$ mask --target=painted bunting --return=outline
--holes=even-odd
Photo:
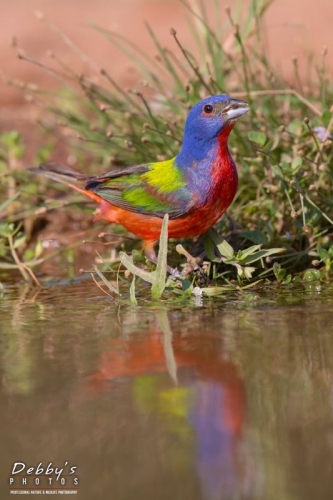
[[[86,176],[58,163],[41,164],[38,169],[30,169],[34,172],[64,183],[87,196],[98,203],[97,217],[123,226],[129,231],[143,240],[145,254],[150,261],[157,262],[154,247],[159,238],[164,214],[169,213],[168,236],[174,238],[194,237],[205,233],[219,220],[231,203],[237,190],[238,178],[235,164],[229,152],[227,143],[229,134],[238,118],[249,110],[248,103],[223,94],[209,97],[198,102],[190,110],[186,120],[183,141],[180,151],[174,158],[164,161],[141,164],[95,176]]]

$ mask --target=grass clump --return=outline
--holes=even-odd
[[[235,278],[239,286],[246,286],[252,280],[269,279],[287,283],[300,273],[314,267],[320,270],[322,276],[331,274],[333,267],[332,233],[333,229],[332,162],[333,90],[325,65],[326,51],[321,55],[322,61],[307,81],[300,80],[298,59],[293,59],[295,73],[291,83],[286,81],[271,63],[262,38],[262,19],[272,0],[251,0],[246,15],[242,17],[242,1],[237,2],[235,11],[221,9],[217,1],[213,20],[209,17],[203,0],[191,4],[181,0],[189,15],[189,25],[196,43],[196,53],[192,54],[181,42],[181,36],[174,28],[169,32],[176,44],[173,52],[162,47],[152,27],[146,26],[155,44],[156,54],[151,56],[144,53],[139,46],[110,31],[98,26],[92,26],[130,59],[142,75],[142,79],[133,90],[124,90],[108,71],[92,62],[45,18],[40,16],[90,67],[90,76],[78,75],[51,53],[54,65],[47,69],[65,82],[63,89],[51,97],[36,88],[28,93],[54,115],[59,126],[72,131],[72,147],[77,156],[92,159],[91,173],[101,172],[113,165],[120,166],[170,158],[179,151],[184,123],[189,106],[209,94],[227,93],[248,100],[251,110],[248,117],[238,123],[229,140],[230,148],[239,170],[239,189],[229,214],[233,217],[224,217],[216,227],[217,233],[225,235],[227,242],[215,234],[206,237],[206,252],[214,264],[212,274],[215,283],[229,284]],[[135,274],[129,257],[123,256],[122,263]],[[166,280],[160,276],[157,283],[164,283],[153,295],[160,296]],[[20,57],[38,63],[17,48]]]

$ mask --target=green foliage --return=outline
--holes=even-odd
[[[251,279],[253,274],[257,268],[249,265],[257,262],[258,261],[262,262],[266,258],[284,251],[284,248],[272,248],[263,250],[261,245],[254,245],[246,248],[246,249],[235,252],[232,246],[213,229],[211,229],[207,234],[205,240],[206,245],[205,247],[206,253],[212,262],[222,262],[226,265],[234,266],[237,270],[237,274],[239,278]],[[216,257],[211,242],[214,242],[217,249],[221,257]]]
[[[44,261],[40,257],[43,250],[40,242],[38,241],[35,246],[34,249],[24,252],[26,239],[26,236],[20,225],[16,226],[12,223],[0,223],[0,270],[10,270],[17,269],[26,281],[33,279],[38,283],[38,282],[31,269]],[[21,258],[20,254],[23,255]]]
[[[25,193],[20,185],[24,182],[25,174],[21,175],[21,165],[20,161],[25,153],[25,147],[21,135],[14,131],[10,131],[0,135],[0,228],[0,272],[8,272],[18,270],[25,281],[29,281],[34,280],[38,285],[39,283],[32,269],[40,264],[46,259],[42,257],[43,247],[39,239],[29,246],[27,245],[28,235],[25,229],[25,224],[35,209],[31,204],[31,195],[36,191],[36,187],[31,178],[25,187]]]
[[[14,131],[9,131],[11,132],[6,132],[1,135],[0,140],[0,156],[2,163],[8,161],[11,157],[17,159],[22,158],[25,152],[25,148],[23,144],[22,138],[18,132]],[[6,165],[2,164],[3,168]]]
[[[51,98],[39,92],[38,98],[66,129],[71,129],[79,138],[73,149],[75,155],[89,157],[92,173],[99,173],[113,165],[121,166],[171,158],[178,152],[187,111],[192,104],[207,95],[226,92],[249,101],[251,110],[236,126],[230,137],[230,149],[239,169],[239,189],[230,211],[233,220],[222,219],[217,226],[218,233],[226,235],[224,239],[212,233],[204,239],[206,251],[213,263],[211,273],[219,291],[222,287],[246,287],[256,280],[275,279],[284,286],[314,266],[321,270],[321,276],[329,275],[333,268],[333,198],[332,194],[333,168],[331,135],[333,124],[333,88],[326,72],[324,52],[318,73],[311,75],[305,85],[300,85],[295,63],[296,88],[291,88],[268,58],[261,35],[261,17],[272,2],[268,0],[251,0],[245,17],[240,0],[233,13],[229,8],[222,12],[217,2],[213,19],[208,14],[204,2],[200,0],[195,4],[181,0],[189,15],[189,25],[196,43],[195,54],[182,45],[181,35],[171,29],[176,48],[172,52],[162,47],[152,27],[146,26],[156,48],[156,54],[148,55],[137,46],[120,35],[98,26],[93,26],[137,67],[142,79],[133,90],[126,91],[106,70],[91,63],[92,77],[77,75],[65,66],[61,68],[62,79],[67,75],[69,85]],[[19,159],[23,155],[22,143],[16,133],[9,133],[2,137],[0,151],[0,176],[10,161]],[[138,272],[130,257],[123,255],[122,262],[131,272],[152,284],[155,298],[162,295],[166,280],[143,269]],[[183,280],[182,289],[174,288],[175,293],[192,293],[193,285],[189,280]],[[9,197],[13,201],[1,209],[5,212],[18,201],[12,189]],[[137,283],[133,279],[130,298],[134,302]]]

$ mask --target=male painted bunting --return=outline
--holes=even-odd
[[[110,222],[120,224],[143,240],[145,253],[149,260],[156,262],[154,247],[159,238],[164,214],[169,213],[168,236],[174,238],[194,237],[205,233],[219,220],[231,203],[237,190],[238,178],[235,164],[229,152],[227,144],[228,137],[237,119],[249,110],[248,103],[223,94],[209,97],[198,102],[190,110],[186,121],[182,146],[176,157],[166,161],[141,164],[95,176],[86,176],[58,163],[41,164],[38,169],[30,169],[36,173],[41,174],[66,184],[99,203],[98,218],[103,218]]]

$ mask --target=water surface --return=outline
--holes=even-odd
[[[201,300],[190,299],[181,305],[162,303],[150,306],[148,301],[140,306],[120,305],[103,295],[93,283],[84,282],[76,285],[51,287],[40,290],[22,287],[5,288],[0,301],[0,355],[1,377],[0,408],[0,442],[1,500],[11,498],[8,481],[15,461],[31,467],[52,462],[55,467],[75,466],[79,484],[75,498],[83,499],[144,500],[148,498],[190,500],[250,499],[279,500],[333,499],[333,324],[332,320],[333,288],[328,285],[282,289],[270,288],[256,295],[238,294]],[[73,476],[65,476],[67,488],[73,487]],[[16,476],[14,487],[20,487],[21,476]],[[61,487],[54,481],[52,487]]]

